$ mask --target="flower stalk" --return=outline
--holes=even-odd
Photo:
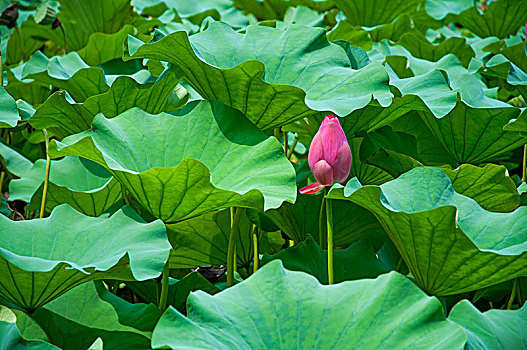
[[[236,251],[237,238],[239,227],[239,223],[243,208],[231,208],[231,229],[229,239],[228,251],[227,256],[227,287],[230,287],[234,285],[235,257]]]
[[[255,226],[253,223],[252,228],[253,248],[253,273],[254,273],[258,270],[259,264],[259,259],[258,240],[256,224]]]
[[[333,222],[332,201],[326,198],[326,205],[327,227],[327,238],[328,260],[328,284],[330,285],[334,284],[334,259],[333,252],[334,254],[333,229]]]
[[[517,278],[513,280],[513,284],[511,294],[507,303],[506,309],[509,310],[510,310],[514,301],[516,295],[516,291],[518,287],[518,280]]]
[[[39,217],[42,218],[44,217],[47,194],[49,182],[50,166],[51,158],[50,160],[49,153],[49,137],[47,132],[46,129],[42,129],[42,130],[44,137],[45,142],[46,160],[46,164],[45,175],[43,191],[42,195],[40,212]]]
[[[169,265],[168,261],[167,261],[164,266],[162,274],[162,289],[161,289],[159,305],[158,306],[159,310],[164,311],[166,308],[167,300],[168,296],[169,282],[169,278],[170,272]]]

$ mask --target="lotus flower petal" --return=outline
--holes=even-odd
[[[299,190],[301,194],[314,194],[320,192],[323,188],[324,190],[325,186],[317,182],[315,182]]]
[[[352,162],[352,157],[350,148],[347,142],[344,142],[338,152],[335,161],[333,165],[333,181],[336,182],[341,183],[346,180],[349,174]]]
[[[325,186],[331,186],[333,183],[333,169],[330,164],[328,164],[325,160],[321,160],[314,165],[313,172],[316,180],[321,184]]]

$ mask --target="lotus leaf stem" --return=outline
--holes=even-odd
[[[298,142],[298,140],[299,139],[295,138],[292,145],[287,154],[287,158],[290,159],[291,159],[291,157],[294,152],[294,150]]]
[[[275,128],[274,131],[274,136],[280,143],[280,130],[279,128]]]
[[[68,53],[67,44],[67,37],[65,28],[62,23],[59,26],[61,30],[63,35],[64,45],[64,51],[66,55]]]
[[[328,260],[328,284],[334,284],[334,276],[333,255],[334,244],[333,239],[333,224],[332,205],[332,201],[326,198],[326,205],[327,227],[327,238]]]
[[[287,157],[288,151],[288,132],[286,131],[283,132],[284,138],[284,153]]]
[[[256,224],[255,226],[253,223],[252,228],[253,248],[253,259],[254,257],[253,266],[253,273],[254,273],[258,270],[259,264],[259,259],[258,240]]]
[[[326,200],[324,195],[322,198],[322,201],[319,213],[319,244],[321,248],[324,248],[325,244],[324,245],[325,239],[324,234],[323,215],[323,213],[325,208],[325,204]]]
[[[513,284],[511,294],[509,299],[507,303],[506,309],[508,310],[511,308],[516,295],[516,291],[518,286],[518,280],[517,278],[513,280]]]
[[[160,296],[159,307],[158,305],[159,310],[164,311],[166,308],[167,300],[168,296],[169,282],[169,278],[170,272],[169,265],[168,261],[167,261],[164,266],[162,273],[162,287]]]
[[[525,145],[524,146],[523,154],[522,173],[522,182],[527,182],[527,144]]]
[[[1,171],[0,174],[0,198],[2,197],[3,189],[3,183],[5,179],[5,171]]]
[[[19,26],[15,24],[15,27],[19,38],[20,44],[20,48],[21,52],[22,60],[25,60],[26,55],[24,42],[22,34]]]
[[[44,217],[45,207],[49,182],[50,167],[51,159],[50,159],[48,150],[49,148],[49,137],[47,132],[46,129],[42,129],[42,130],[44,137],[45,142],[46,158],[46,164],[45,175],[44,184],[41,202],[40,212],[39,217],[42,218]]]
[[[126,190],[122,184],[121,186],[121,191],[123,199],[124,204],[130,206],[130,202],[127,196],[127,194]]]
[[[227,287],[230,287],[234,285],[235,257],[236,251],[236,245],[239,223],[243,208],[231,208],[231,229],[230,233],[228,249],[227,258]]]

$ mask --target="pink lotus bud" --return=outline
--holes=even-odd
[[[310,168],[314,175],[317,182],[300,189],[300,193],[305,194],[317,193],[326,186],[330,186],[336,183],[340,183],[346,180],[349,174],[352,160],[351,151],[347,141],[346,136],[337,118],[332,115],[328,115],[323,121],[318,131],[312,141],[309,151],[308,160]]]

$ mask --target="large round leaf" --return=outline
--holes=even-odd
[[[145,280],[159,275],[168,257],[170,245],[167,239],[165,227],[160,220],[147,224],[127,206],[108,218],[102,217],[96,218],[84,216],[67,205],[61,205],[55,209],[49,218],[21,221],[12,221],[0,215],[0,226],[10,235],[0,235],[0,296],[13,303],[28,310],[34,310],[79,284],[92,280],[106,278],[115,278],[125,280]]]
[[[192,293],[187,302],[188,319],[171,307],[163,316],[153,331],[152,342],[153,348],[192,349],[329,349],[352,348],[443,349],[462,349],[466,339],[461,329],[446,320],[440,302],[427,296],[407,279],[396,273],[383,275],[374,280],[350,281],[331,286],[323,286],[313,277],[304,273],[284,270],[280,262],[275,261],[266,265],[246,281],[213,296],[200,292]],[[374,333],[375,337],[365,336]]]
[[[379,186],[357,186],[357,181],[350,181],[346,187],[333,189],[329,194],[330,198],[349,200],[369,210],[379,220],[398,249],[416,280],[427,292],[437,295],[447,295],[470,291],[496,284],[520,276],[527,276],[527,207],[521,207],[510,213],[495,213],[484,210],[472,199],[456,193],[449,178],[441,169],[421,167],[412,170],[391,181]]]
[[[341,117],[365,106],[372,100],[372,96],[385,106],[390,104],[392,95],[389,90],[387,72],[380,64],[372,63],[359,70],[352,69],[350,60],[342,48],[327,41],[324,29],[293,25],[283,30],[262,26],[248,26],[245,34],[238,33],[226,24],[215,22],[210,24],[208,29],[189,38],[185,32],[176,32],[154,43],[147,44],[137,43],[137,39],[129,38],[129,47],[133,58],[152,58],[170,62],[181,70],[182,79],[188,82],[200,95],[209,100],[218,100],[241,111],[261,129],[271,129],[317,113],[316,111],[332,111]]]
[[[109,88],[105,78],[104,71],[98,67],[89,67],[79,56],[76,52],[72,52],[64,56],[56,56],[49,59],[38,50],[27,62],[16,68],[22,68],[20,79],[35,79],[36,81],[46,85],[52,85],[67,90],[70,95],[78,102],[84,102],[88,97],[106,92]]]
[[[203,101],[191,105],[181,113],[188,113],[183,116],[164,114],[153,116],[138,109],[132,109],[110,120],[99,114],[95,119],[91,130],[65,138],[62,142],[51,142],[50,152],[51,156],[77,155],[94,161],[106,167],[123,186],[155,217],[167,222],[175,222],[221,208],[237,206],[252,207],[263,210],[278,207],[285,200],[292,202],[296,199],[296,188],[294,168],[286,158],[281,147],[275,138],[267,137],[239,112],[220,103]]]

